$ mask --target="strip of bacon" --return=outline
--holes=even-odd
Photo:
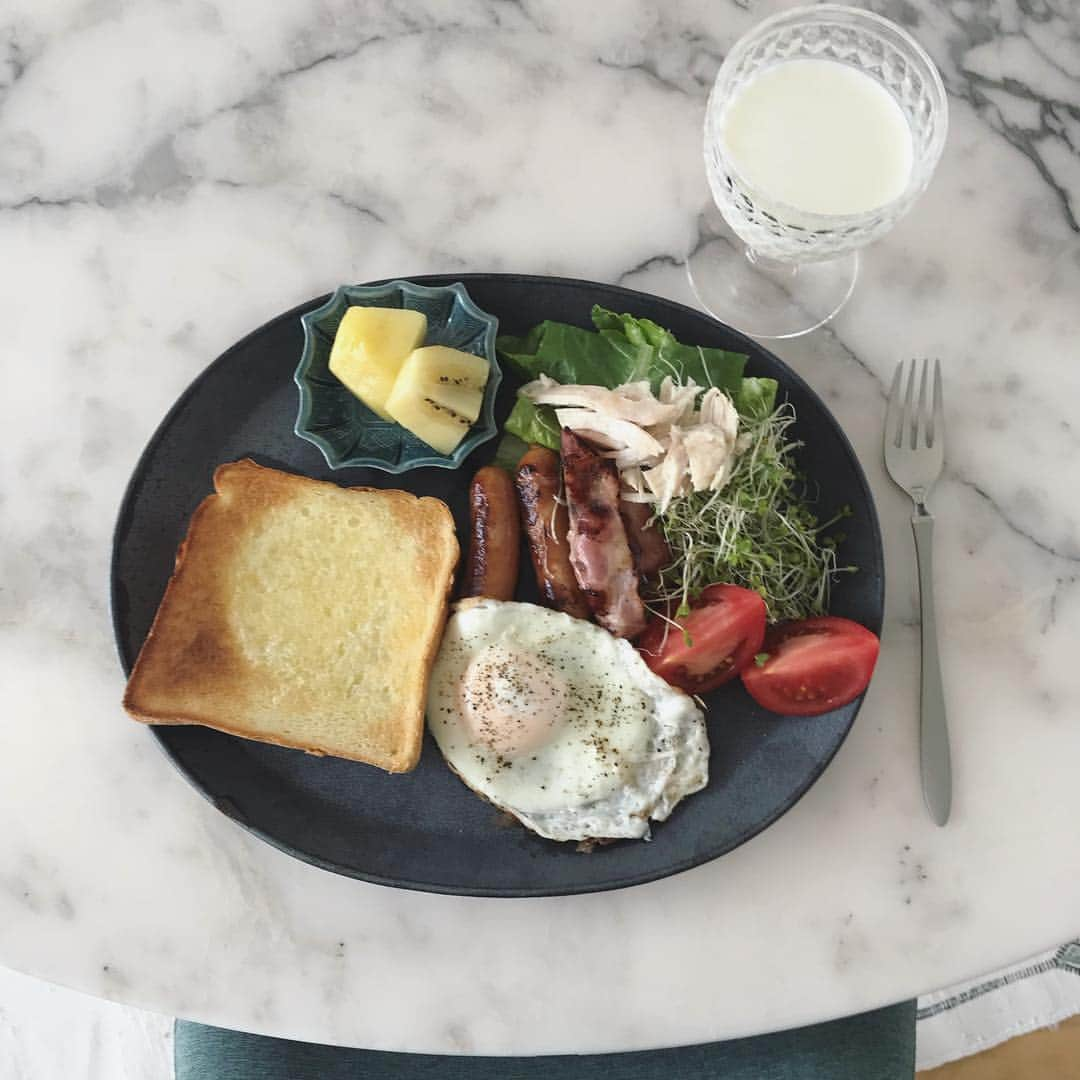
[[[619,508],[637,570],[642,577],[652,577],[672,562],[671,552],[659,526],[649,523],[654,508],[648,504],[620,499]]]
[[[593,614],[599,623],[616,636],[632,638],[645,628],[647,617],[638,589],[638,579],[624,525],[619,512],[619,476],[614,462],[600,456],[572,431],[564,428],[561,443],[565,498],[568,504],[570,560],[579,585]]]

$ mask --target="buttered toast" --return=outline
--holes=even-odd
[[[214,491],[196,509],[153,624],[128,681],[123,705],[136,720],[161,724],[200,724],[243,737],[366,762],[395,773],[411,770],[420,756],[427,680],[440,639],[459,550],[452,517],[443,502],[402,492],[339,486],[270,469],[244,460],[220,466],[214,474]]]

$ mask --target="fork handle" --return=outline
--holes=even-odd
[[[921,678],[920,741],[921,775],[925,803],[932,819],[939,826],[945,825],[950,815],[952,791],[950,750],[937,637],[934,599],[932,554],[934,518],[924,505],[919,505],[911,518],[918,566],[921,624]]]

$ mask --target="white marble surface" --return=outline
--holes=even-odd
[[[868,254],[857,296],[833,328],[777,349],[835,409],[868,469],[885,530],[890,577],[883,661],[855,730],[826,774],[790,815],[729,857],[675,878],[619,893],[539,901],[485,901],[410,894],[345,880],[298,863],[241,832],[178,778],[145,730],[124,719],[107,609],[109,535],[124,483],[143,445],[178,392],[216,353],[271,315],[343,281],[459,269],[572,273],[686,298],[678,264],[705,196],[698,135],[709,80],[734,38],[777,5],[739,2],[445,2],[13,0],[0,9],[0,313],[5,451],[0,462],[0,655],[4,684],[0,750],[0,962],[101,996],[224,1025],[329,1042],[429,1051],[494,1053],[637,1048],[768,1030],[858,1010],[960,980],[1073,936],[1080,928],[1077,642],[1080,638],[1080,491],[1076,483],[1080,389],[1080,17],[1069,0],[1026,4],[894,0],[881,9],[913,27],[938,62],[952,96],[951,138],[936,180],[907,221]],[[939,611],[955,748],[956,816],[937,831],[921,809],[916,762],[916,622],[907,506],[878,464],[883,388],[898,358],[929,353],[947,361],[949,470],[937,494]]]
[[[173,1019],[70,990],[0,967],[0,1074],[7,1080],[173,1080],[172,1045]]]

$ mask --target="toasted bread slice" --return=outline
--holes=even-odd
[[[243,737],[366,762],[395,773],[413,769],[420,755],[427,682],[441,636],[459,549],[450,512],[441,501],[398,491],[342,487],[269,469],[246,460],[220,466],[214,474],[215,491],[196,508],[156,618],[131,674],[123,705],[136,720],[160,724],[200,724]]]

